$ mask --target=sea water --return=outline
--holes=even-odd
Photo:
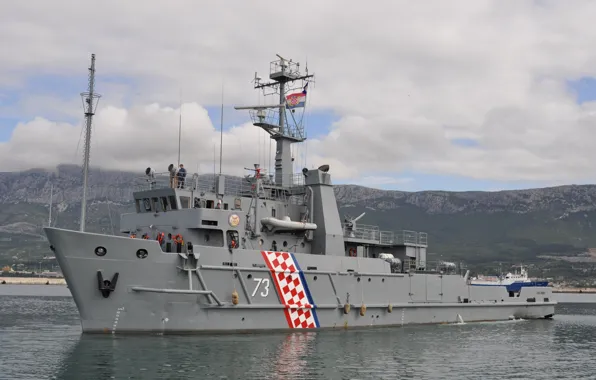
[[[511,321],[492,323],[464,323],[450,325],[420,326],[313,332],[177,336],[143,335],[138,336],[82,335],[76,307],[65,286],[0,286],[0,379],[315,379],[572,379],[595,378],[596,370],[596,302],[596,297],[589,295],[556,295],[559,302],[572,301],[557,305],[555,320]]]

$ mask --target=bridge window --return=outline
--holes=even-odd
[[[177,201],[175,196],[172,195],[168,197],[170,205],[171,205],[171,209],[174,210],[178,209],[177,205]]]
[[[152,198],[152,203],[153,211],[157,212],[164,211],[164,210],[161,206],[160,201],[159,203],[159,198],[155,197]]]
[[[190,208],[190,197],[184,196],[180,196],[180,200],[181,208],[184,209]]]
[[[207,200],[206,203],[206,207],[210,209],[214,208],[214,201],[212,200]]]
[[[271,210],[271,215],[272,217],[276,217],[276,210],[277,209],[273,208]]]
[[[228,210],[228,203],[224,203],[224,210]]]
[[[144,211],[146,212],[150,212],[152,208],[151,206],[151,202],[149,198],[145,198],[143,199],[143,203]]]
[[[161,204],[162,208],[164,211],[168,211],[171,210],[167,197],[161,197]]]

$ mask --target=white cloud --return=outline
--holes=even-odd
[[[103,108],[96,114],[92,131],[91,164],[105,168],[137,171],[141,173],[149,166],[154,168],[157,172],[166,172],[170,163],[176,164],[178,151],[179,109],[150,104],[146,106],[135,107],[130,110],[108,106]],[[81,164],[83,147],[82,126],[65,123],[55,123],[42,118],[37,118],[29,122],[19,124],[15,129],[9,142],[0,144],[0,161],[3,167],[13,170],[19,170],[34,167],[52,167],[61,163]],[[200,172],[212,172],[215,152],[216,166],[219,171],[219,150],[220,134],[213,126],[205,109],[194,103],[187,103],[183,106],[183,118],[181,134],[181,163],[194,172],[200,162]],[[243,166],[265,161],[262,156],[264,132],[249,124],[234,127],[223,135],[224,149],[223,170],[228,173],[239,174],[243,172]]]
[[[167,106],[177,104],[180,90],[184,99],[185,136],[191,136],[182,147],[184,161],[193,169],[200,158],[206,169],[212,167],[213,147],[220,139],[203,107],[218,104],[224,79],[227,104],[253,104],[256,96],[249,83],[256,70],[264,77],[275,52],[305,63],[318,77],[309,102],[313,108],[331,110],[340,116],[327,135],[308,142],[309,166],[329,162],[334,177],[343,181],[394,173],[400,179],[402,171],[460,175],[476,179],[570,181],[595,178],[593,167],[596,155],[591,143],[596,139],[596,104],[577,105],[565,82],[584,76],[596,76],[596,29],[592,28],[596,2],[575,0],[572,7],[561,1],[458,1],[346,3],[337,1],[305,1],[278,16],[279,7],[274,1],[178,2],[102,1],[91,9],[83,3],[55,1],[8,2],[0,16],[0,43],[3,48],[3,61],[0,67],[0,93],[5,94],[20,87],[33,75],[85,75],[90,51],[97,54],[97,77],[124,78],[135,85],[117,84],[98,89],[106,98],[97,114],[92,163],[132,170],[177,160],[177,110]],[[49,100],[45,94],[33,94],[21,107],[38,118],[18,124],[11,140],[0,145],[0,169],[8,170],[73,161],[81,127],[63,123],[74,103],[69,99]],[[270,149],[263,133],[246,123],[225,134],[225,158],[227,165],[248,166]],[[480,146],[464,147],[450,144],[450,138],[477,138]],[[125,97],[134,104],[123,107]]]

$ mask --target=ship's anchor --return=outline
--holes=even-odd
[[[108,298],[111,292],[115,290],[119,274],[118,272],[115,273],[111,281],[109,280],[104,280],[101,271],[97,271],[98,287],[101,293],[104,298]]]

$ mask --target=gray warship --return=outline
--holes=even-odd
[[[271,104],[234,108],[248,110],[254,125],[265,130],[276,145],[274,171],[270,174],[256,164],[246,176],[233,176],[214,173],[189,175],[183,180],[170,172],[159,174],[149,167],[133,194],[136,212],[121,215],[120,236],[84,232],[91,126],[97,95],[94,91],[95,55],[89,68],[89,92],[83,93],[87,123],[85,136],[83,198],[79,231],[48,227],[44,229],[79,311],[83,333],[143,333],[253,332],[274,330],[321,329],[384,326],[552,318],[556,310],[551,289],[542,283],[532,283],[512,289],[502,286],[475,286],[470,284],[468,270],[464,273],[452,263],[427,261],[428,235],[423,232],[382,230],[378,227],[359,223],[359,218],[340,218],[328,164],[293,174],[292,145],[306,140],[302,120],[294,114],[305,107],[308,84],[314,82],[314,74],[301,73],[299,63],[279,57],[270,63],[270,80],[264,83],[255,73],[254,88],[268,93],[276,100]]]

